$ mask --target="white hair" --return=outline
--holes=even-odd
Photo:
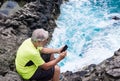
[[[47,39],[48,39],[49,33],[48,35],[48,31],[46,31],[43,29],[37,29],[33,31],[32,35],[31,40],[35,42],[38,41],[43,41]]]

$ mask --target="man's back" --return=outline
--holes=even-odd
[[[26,40],[25,40],[19,48],[17,52],[17,55],[15,60],[16,68],[19,74],[25,79],[29,79],[34,73],[37,69],[39,65],[44,63],[44,62],[40,56],[39,49],[36,49],[32,43],[30,38]],[[29,61],[33,62],[33,65],[27,66],[25,65],[29,62],[31,62]],[[38,61],[37,59],[38,57]]]

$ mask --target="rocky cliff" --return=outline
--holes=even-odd
[[[18,47],[22,42],[25,39],[30,36],[32,31],[37,28],[44,28],[44,29],[49,31],[51,38],[52,36],[52,32],[53,32],[55,27],[56,27],[55,19],[57,18],[60,13],[60,5],[61,5],[63,1],[61,0],[42,0],[34,2],[25,5],[22,9],[19,10],[14,14],[10,16],[0,17],[0,38],[0,81],[25,81],[16,73],[14,61],[15,59],[16,51]],[[107,59],[98,65],[92,64],[84,68],[83,69],[83,70],[75,72],[68,71],[64,73],[61,73],[60,81],[120,81],[120,50],[119,48],[116,52],[115,50],[114,56],[111,57]]]
[[[0,14],[1,17],[0,22],[0,81],[23,81],[18,75],[16,72],[15,67],[14,61],[15,59],[16,51],[18,48],[18,47],[22,42],[22,41],[30,36],[32,31],[37,28],[43,28],[48,31],[49,31],[50,35],[51,38],[52,36],[52,31],[53,33],[55,26],[56,28],[55,18],[59,15],[60,11],[60,5],[62,4],[62,0],[37,0],[39,1],[29,3],[25,5],[24,6],[23,8],[18,10],[17,12],[12,15],[9,15],[7,16],[3,14]]]
[[[83,69],[82,71],[78,71],[73,73],[71,71],[67,71],[67,72],[61,74],[61,81],[120,81],[120,49],[116,50],[118,51],[115,51],[113,56],[105,60],[101,63],[98,65],[92,64],[84,68]]]

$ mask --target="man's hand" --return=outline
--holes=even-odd
[[[59,54],[61,55],[59,56],[61,60],[67,55],[67,52],[65,51]]]
[[[60,54],[64,47],[64,46],[58,49],[58,54]]]
[[[67,52],[65,50],[64,52],[60,53],[58,58],[54,59],[54,60],[47,62],[40,66],[42,68],[46,70],[47,70],[54,66],[64,58],[67,54]]]

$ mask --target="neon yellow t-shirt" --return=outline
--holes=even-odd
[[[31,41],[31,38],[27,39],[21,44],[21,45],[18,49],[15,61],[16,69],[19,74],[25,79],[30,79],[37,69],[38,67],[44,63],[45,63],[41,56],[40,57],[40,52],[39,51],[43,48],[41,47],[36,48],[38,49],[35,48]],[[34,64],[30,66],[24,66],[30,61],[32,61]]]

